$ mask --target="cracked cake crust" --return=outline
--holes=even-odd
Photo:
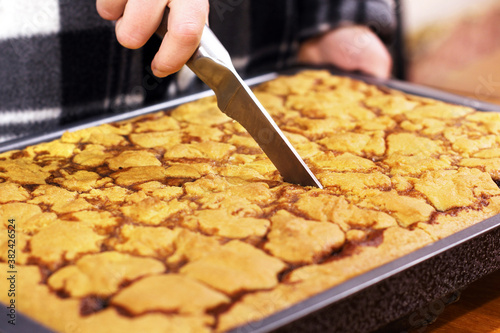
[[[16,223],[16,266],[19,273],[17,298],[20,312],[57,331],[100,332],[143,331],[154,332],[222,332],[275,313],[309,297],[485,219],[500,212],[500,191],[496,183],[500,178],[500,115],[413,96],[320,71],[305,71],[290,77],[281,77],[256,87],[256,94],[325,187],[321,190],[284,183],[277,171],[244,129],[218,110],[213,96],[166,111],[66,134],[59,140],[0,154],[0,231],[0,272],[7,273],[8,219]],[[6,276],[0,277],[0,289],[7,290]],[[7,293],[0,293],[0,301],[8,303]]]

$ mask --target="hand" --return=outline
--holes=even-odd
[[[317,64],[331,64],[347,71],[358,70],[370,75],[381,78],[389,78],[392,65],[392,59],[387,49],[381,41],[368,27],[352,25],[339,27],[324,34],[306,41],[300,47],[298,57],[299,62]]]
[[[204,25],[208,20],[209,5],[208,0],[96,0],[97,10],[101,17],[108,20],[116,20],[116,34],[118,42],[125,47],[133,49],[142,47],[157,30],[162,22],[166,7],[170,9],[168,16],[168,31],[165,36],[160,47],[151,64],[153,73],[159,77],[164,77],[177,71],[183,66],[195,51],[200,41]]]

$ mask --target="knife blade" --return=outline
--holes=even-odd
[[[217,98],[217,103],[220,110],[243,126],[258,144],[280,173],[284,181],[301,185],[323,188],[321,184],[259,101],[245,82],[239,76],[232,63],[230,55],[209,27],[205,25],[199,47],[186,64],[202,81],[214,91]],[[161,37],[166,33],[166,29],[158,33]]]

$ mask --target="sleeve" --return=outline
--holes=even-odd
[[[299,39],[300,41],[316,36],[341,25],[352,24],[358,24],[365,25],[372,29],[385,43],[390,41],[396,26],[393,0],[299,0],[297,4],[298,6],[298,17]]]
[[[0,142],[36,133],[53,131],[61,126],[91,117],[120,112],[142,106],[145,95],[150,93],[155,82],[144,70],[142,50],[129,50],[122,47],[117,43],[113,24],[100,18],[95,8],[95,0],[59,0],[43,1],[17,0],[1,3],[0,9]]]

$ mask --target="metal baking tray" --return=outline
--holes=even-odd
[[[231,330],[230,333],[299,332],[396,332],[421,331],[441,313],[446,305],[457,298],[461,290],[471,283],[488,274],[500,269],[500,214],[499,214],[379,267],[344,282],[321,293],[265,318]],[[126,113],[99,118],[65,127],[49,133],[40,133],[0,144],[0,153],[59,138],[66,131],[71,131],[123,120],[154,112],[171,109],[177,106],[213,94],[209,90]],[[500,106],[397,80],[379,80],[359,74],[346,73],[330,67],[332,74],[348,76],[365,82],[398,90],[407,93],[471,107],[478,110],[500,112]],[[7,320],[0,320],[0,332],[50,332],[52,331],[17,312],[17,326],[8,325]],[[299,67],[278,73],[270,73],[246,81],[250,86],[268,81],[282,74],[293,74],[301,70],[310,68]],[[6,318],[6,307],[3,306],[0,316]]]

